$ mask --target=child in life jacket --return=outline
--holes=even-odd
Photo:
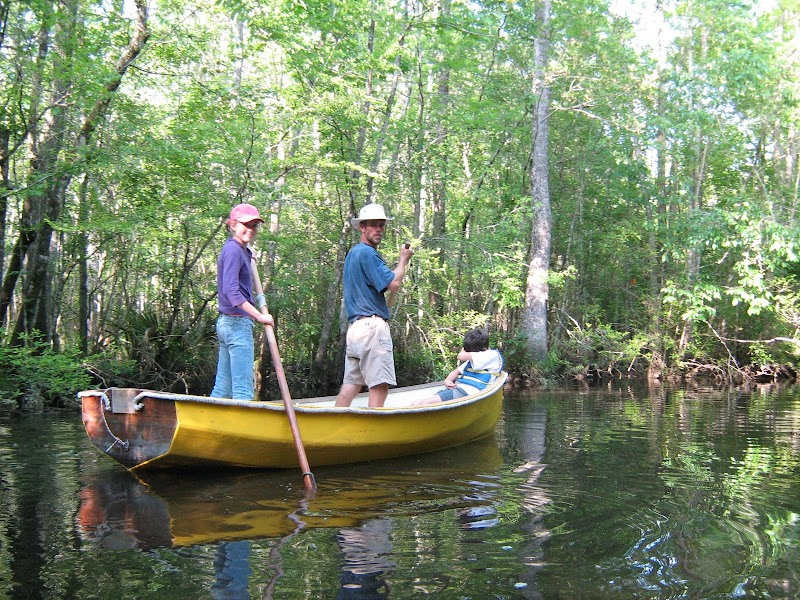
[[[465,334],[462,348],[457,357],[462,363],[447,376],[443,383],[446,389],[440,391],[430,397],[412,402],[412,406],[428,405],[459,398],[475,393],[484,389],[499,376],[503,368],[503,358],[499,350],[488,348],[488,331],[476,327]]]

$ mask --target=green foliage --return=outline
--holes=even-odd
[[[680,312],[680,319],[684,321],[705,321],[712,318],[716,313],[716,304],[721,298],[721,290],[716,286],[702,283],[694,285],[690,290],[681,288],[676,282],[669,281],[662,291],[664,295],[663,302],[667,305],[675,306]]]
[[[208,393],[213,385],[214,367],[216,363],[216,348],[212,322],[210,316],[193,327],[177,322],[170,331],[168,320],[154,311],[138,312],[125,311],[118,314],[113,326],[118,336],[113,347],[106,353],[90,358],[95,374],[102,379],[106,386],[114,385],[182,392],[192,389],[198,393]]]
[[[752,344],[749,349],[750,362],[757,365],[769,365],[775,362],[774,358],[767,347],[763,344]]]
[[[113,4],[78,3],[74,23],[65,21],[67,5],[38,1],[10,4],[0,81],[0,122],[9,135],[7,248],[13,247],[23,230],[17,217],[53,177],[28,181],[27,134],[47,131],[54,109],[67,112],[55,171],[72,174],[55,228],[60,239],[49,277],[53,303],[50,338],[72,346],[84,330],[77,317],[79,260],[85,253],[94,373],[110,383],[208,391],[214,363],[215,260],[225,236],[221,224],[232,204],[249,200],[274,219],[275,233],[263,229],[254,245],[269,276],[269,306],[276,318],[285,365],[299,378],[314,379],[308,365],[320,349],[332,363],[339,348],[338,324],[337,253],[356,239],[343,226],[349,212],[370,197],[384,204],[394,217],[380,250],[391,266],[401,241],[411,240],[416,250],[393,325],[399,372],[412,383],[446,376],[466,328],[488,324],[505,353],[509,370],[539,382],[593,364],[623,364],[676,348],[682,331],[693,331],[682,352],[709,360],[729,360],[723,339],[793,337],[800,328],[796,164],[798,101],[797,7],[755,12],[749,2],[676,2],[670,14],[654,8],[674,37],[639,39],[621,7],[594,0],[553,5],[550,34],[550,190],[552,207],[549,356],[545,363],[533,365],[517,332],[525,304],[527,264],[531,249],[530,169],[533,44],[539,29],[534,3],[408,4],[337,0],[329,3],[243,0],[164,0],[150,15],[151,38],[113,97],[107,115],[86,147],[70,144],[83,117],[107,93],[105,84],[131,33],[129,16]],[[37,36],[56,31],[74,36],[62,46],[73,54],[46,51]],[[61,81],[69,92],[63,99],[44,95]],[[13,292],[14,311],[24,297],[25,280]],[[324,326],[331,326],[328,348],[318,348]],[[736,360],[747,360],[747,348],[735,348]]]
[[[631,336],[630,332],[618,331],[609,325],[601,323],[587,323],[583,327],[572,330],[567,340],[561,342],[559,353],[567,362],[576,365],[593,365],[603,368],[625,368],[636,359],[643,357],[643,353],[647,345],[647,338],[643,335]]]
[[[524,335],[520,333],[510,335],[496,335],[491,338],[492,345],[502,352],[504,360],[504,367],[507,372],[513,374],[515,382],[522,383],[537,379],[536,374],[536,367],[530,355],[529,345]]]
[[[76,393],[90,386],[91,379],[77,353],[73,350],[57,353],[47,344],[38,339],[29,339],[24,347],[8,347],[0,346],[0,371],[4,372],[0,384],[0,410],[17,408],[28,409],[40,409],[44,407],[62,407],[70,404],[75,405]]]
[[[456,313],[439,316],[428,314],[416,324],[413,338],[404,332],[393,332],[393,339],[403,341],[394,345],[404,354],[398,367],[398,372],[408,373],[408,384],[417,383],[423,380],[442,380],[459,364],[456,357],[462,348],[464,335],[471,329],[478,327],[487,327],[488,316],[473,311],[467,310]],[[490,342],[494,341],[490,332]]]
[[[94,385],[101,388],[118,387],[128,387],[141,379],[141,366],[136,359],[122,358],[122,351],[110,349],[104,353],[96,354],[85,358],[84,363],[95,381]]]

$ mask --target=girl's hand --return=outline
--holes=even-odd
[[[444,384],[446,388],[453,389],[457,387],[457,386],[455,382],[448,380],[444,380]]]

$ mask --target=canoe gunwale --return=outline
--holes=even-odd
[[[504,371],[496,380],[480,392],[464,397],[431,405],[370,408],[366,407],[342,407],[308,406],[309,403],[330,401],[331,397],[325,397],[295,400],[292,404],[295,412],[320,414],[324,413],[351,414],[390,415],[399,413],[406,414],[421,412],[433,412],[452,409],[480,401],[504,386],[508,375]],[[238,400],[143,390],[131,400],[136,411],[142,408],[142,400],[146,398],[154,398],[168,401],[197,403],[222,406],[239,407],[256,410],[268,410],[284,412],[285,407],[282,401],[255,402],[250,400]],[[106,410],[111,410],[111,402],[107,392],[115,388],[103,390],[82,391],[77,394],[79,398],[100,396]],[[389,394],[412,389],[436,388],[441,387],[441,382],[391,390]]]

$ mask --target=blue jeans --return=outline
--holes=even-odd
[[[235,400],[254,400],[254,347],[253,332],[254,322],[249,318],[232,316],[221,314],[217,320],[216,327],[219,345],[219,352],[216,379],[210,396],[220,398],[231,398]]]
[[[250,564],[251,540],[244,541],[222,542],[216,550],[214,562],[215,580],[212,586],[213,598],[221,600],[242,600],[251,598],[249,591],[249,577],[253,574]]]
[[[469,393],[461,387],[457,386],[456,388],[447,388],[436,393],[440,397],[442,401],[447,401],[467,396]]]

